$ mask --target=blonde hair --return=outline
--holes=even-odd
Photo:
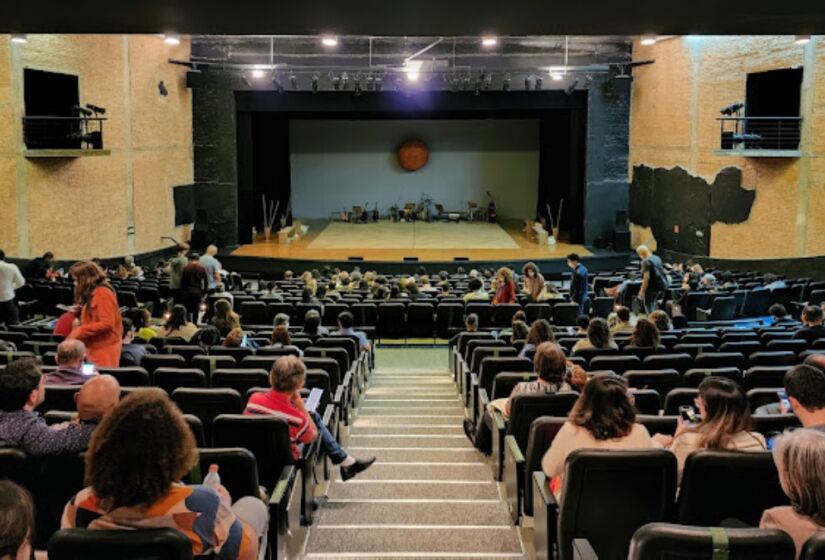
[[[638,246],[637,245],[636,252],[640,257],[645,258],[649,257],[652,253],[648,246],[643,244],[642,244]]]
[[[790,499],[793,509],[798,513],[811,518],[819,525],[825,525],[825,480],[821,477],[825,469],[825,433],[810,429],[797,429],[777,437],[772,451],[784,492]]]

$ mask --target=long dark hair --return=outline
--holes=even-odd
[[[587,337],[594,347],[599,348],[604,348],[609,347],[612,339],[607,322],[602,318],[595,318],[591,319],[587,329]]]
[[[634,407],[627,394],[628,385],[626,379],[610,374],[601,374],[593,377],[585,385],[582,393],[570,414],[570,421],[574,424],[587,430],[597,440],[607,440],[621,438],[630,434],[636,419]]]
[[[538,319],[533,322],[530,328],[525,343],[537,346],[543,342],[556,342],[555,336],[549,322],[544,319]]]
[[[629,344],[640,347],[658,347],[660,337],[658,327],[651,321],[645,318],[639,318],[629,340]]]
[[[105,287],[114,292],[114,288],[111,285],[104,270],[98,265],[91,261],[80,261],[70,267],[69,272],[76,282],[74,292],[75,303],[84,306],[88,305],[92,298],[95,289],[99,287]]]
[[[172,331],[177,330],[184,326],[187,322],[187,309],[182,305],[178,304],[173,306],[166,321],[164,326],[167,331]]]
[[[751,418],[748,403],[740,385],[729,379],[716,376],[712,376],[704,379],[699,386],[699,396],[704,402],[705,413],[698,425],[690,430],[699,434],[699,447],[709,449],[726,449],[731,447],[733,434],[751,429]]]

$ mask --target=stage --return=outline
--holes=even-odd
[[[478,222],[447,223],[441,222],[395,222],[383,220],[378,222],[364,224],[323,221],[310,221],[308,234],[291,243],[280,245],[274,235],[266,242],[261,235],[253,244],[241,246],[231,253],[233,257],[256,257],[283,260],[318,261],[345,261],[354,256],[370,262],[397,262],[413,256],[420,262],[448,262],[462,256],[472,261],[512,261],[562,259],[572,251],[586,257],[593,254],[582,245],[560,242],[552,246],[541,246],[528,240],[521,231],[522,223],[517,221],[505,221],[501,224]]]

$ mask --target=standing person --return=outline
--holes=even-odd
[[[183,270],[188,263],[187,254],[190,248],[187,243],[182,243],[177,246],[177,252],[176,256],[170,259],[165,270],[169,275],[169,285],[174,303],[182,303],[181,282]]]
[[[218,251],[217,247],[214,245],[209,245],[206,250],[204,255],[200,259],[200,263],[205,269],[207,273],[207,290],[210,292],[216,289],[217,284],[221,282],[221,276],[222,264],[215,257]]]
[[[508,304],[515,303],[516,299],[516,285],[513,278],[513,271],[506,267],[501,267],[498,271],[496,277],[498,282],[492,302],[492,304]]]
[[[572,253],[567,256],[567,264],[573,271],[570,286],[570,296],[572,301],[579,304],[579,314],[587,314],[588,310],[588,270],[580,261],[579,254]]]
[[[11,263],[6,262],[4,250],[0,250],[0,322],[7,326],[19,323],[19,313],[15,299],[15,291],[25,285],[25,281],[18,267]]]
[[[182,303],[186,308],[192,322],[197,323],[201,304],[208,287],[208,274],[206,269],[199,263],[200,257],[196,252],[191,255],[191,261],[183,268],[181,279],[181,285]]]
[[[42,257],[37,257],[28,262],[24,270],[24,276],[29,279],[42,280],[46,279],[47,272],[52,265],[54,257],[53,252],[45,252]]]
[[[659,297],[663,294],[668,287],[663,264],[661,259],[657,256],[645,245],[639,245],[636,250],[637,255],[642,259],[641,264],[641,269],[643,276],[642,285],[639,291],[638,298],[644,303],[645,313],[649,314],[657,309]]]
[[[80,325],[71,332],[69,337],[82,341],[86,346],[87,358],[98,367],[118,367],[121,353],[122,339],[122,319],[114,289],[109,282],[104,271],[92,261],[81,261],[72,266],[69,272],[75,282],[75,304],[81,308]]]
[[[545,280],[539,271],[537,266],[533,262],[529,262],[524,265],[522,272],[523,274],[523,292],[528,295],[528,301],[533,302],[541,301],[544,291]]]

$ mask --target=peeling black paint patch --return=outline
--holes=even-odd
[[[633,176],[629,191],[629,207],[630,221],[638,226],[651,227],[659,248],[697,255],[709,255],[711,225],[716,222],[735,224],[745,222],[749,217],[755,197],[755,191],[743,189],[741,185],[741,170],[733,167],[726,168],[719,173],[712,184],[699,177],[693,176],[681,167],[667,168],[656,168],[640,165],[634,167]],[[673,230],[678,225],[678,233]]]

